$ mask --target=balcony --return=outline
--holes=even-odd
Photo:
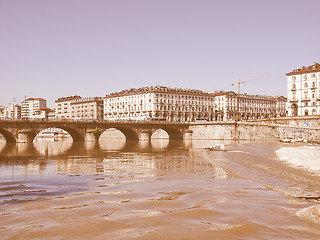
[[[298,102],[298,99],[297,98],[293,98],[293,99],[288,100],[292,103]]]

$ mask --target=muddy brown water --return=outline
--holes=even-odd
[[[166,140],[154,140],[150,143],[127,142],[115,139],[101,141],[97,144],[42,140],[29,144],[10,144],[0,143],[0,239],[167,239],[273,239],[320,239],[320,216],[319,209],[320,175],[293,167],[279,160],[276,151],[287,146],[283,143],[269,142],[223,142],[228,151],[222,152],[205,150],[205,148],[221,142],[216,141],[170,142]]]

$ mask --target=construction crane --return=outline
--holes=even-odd
[[[243,81],[240,81],[240,80],[236,83],[231,84],[234,85],[232,86],[237,85],[238,87],[238,94],[240,94],[240,86],[241,84],[249,82],[263,79],[268,78],[271,76],[266,76],[264,77],[256,78]]]

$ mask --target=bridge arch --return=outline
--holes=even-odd
[[[63,129],[65,131],[70,134],[71,138],[72,136],[73,141],[82,141],[83,143],[84,139],[84,135],[79,131],[75,129],[66,127],[57,127]]]
[[[71,137],[73,141],[84,141],[84,135],[79,131],[75,129],[67,127],[55,126],[51,126],[54,128],[61,129],[67,132]],[[41,132],[49,128],[39,128],[34,131],[34,136],[29,140],[32,140],[33,141],[36,136]]]
[[[159,129],[153,129],[155,130],[151,132],[151,139],[169,139],[169,135],[166,131],[161,128],[157,128]]]
[[[184,140],[183,139],[183,132],[182,132],[178,129],[172,127],[168,127],[162,126],[158,128],[152,129],[151,136],[159,129],[161,129],[165,131],[168,135],[169,136],[169,140],[172,139]]]
[[[138,132],[131,128],[127,127],[111,126],[107,128],[102,130],[102,131],[99,137],[104,133],[102,132],[104,132],[109,129],[114,129],[118,130],[124,135],[126,140],[139,140]]]
[[[9,131],[2,128],[0,128],[0,135],[1,133],[4,138],[5,138],[6,142],[13,143],[17,142],[16,141],[16,139],[14,135],[14,134]]]

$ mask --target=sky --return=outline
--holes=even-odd
[[[249,81],[241,85],[241,93],[268,95],[272,96],[287,95],[286,74],[294,69],[320,62],[320,0],[314,0],[86,0],[0,0],[0,106],[6,106],[13,103],[19,104],[26,98],[46,98],[49,107],[53,108],[55,100],[61,97],[79,95],[83,97],[102,96],[126,89],[160,85],[170,87],[198,89],[208,92],[214,92],[220,90],[237,92],[237,88],[232,83],[258,78],[259,80]]]

